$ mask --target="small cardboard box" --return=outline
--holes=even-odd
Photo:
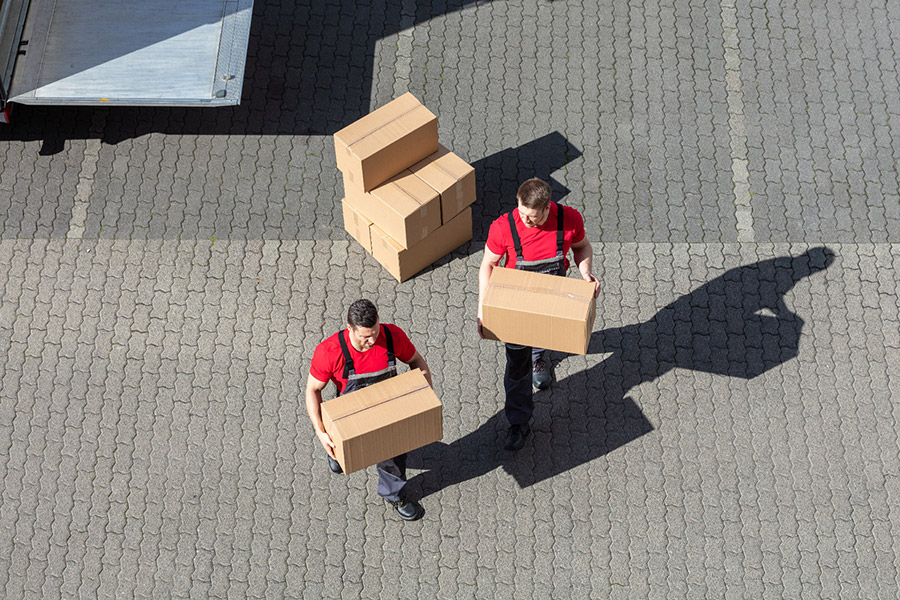
[[[472,208],[467,208],[448,223],[440,227],[423,240],[410,248],[406,249],[376,224],[371,225],[372,256],[400,282],[404,281],[455,249],[472,239]]]
[[[494,267],[483,303],[482,325],[484,337],[520,345],[537,347],[577,354],[586,354],[592,331],[596,312],[596,301],[593,295],[594,284],[583,280],[499,267]]]
[[[346,176],[355,191],[366,193],[398,173],[438,150],[438,137],[437,118],[409,92],[333,134],[337,166]]]
[[[358,241],[367,252],[371,253],[372,249],[370,229],[372,222],[352,207],[345,198],[342,201],[344,225],[346,231],[357,241]]]
[[[404,170],[367,194],[347,192],[346,199],[352,208],[369,219],[398,242],[404,248],[409,248],[433,232],[441,226],[440,207],[440,196],[435,190],[408,170]]]
[[[334,442],[336,459],[345,473],[350,473],[442,439],[442,404],[426,380],[421,370],[416,369],[323,403],[321,409],[325,429]]]
[[[410,167],[411,171],[439,193],[441,198],[441,205],[442,223],[447,223],[464,209],[474,203],[476,196],[475,171],[473,167],[442,145],[437,152]]]

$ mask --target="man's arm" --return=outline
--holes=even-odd
[[[599,296],[600,286],[599,280],[592,274],[592,264],[593,250],[591,245],[586,236],[581,241],[572,244],[573,257],[582,277],[585,281],[594,282],[595,286],[594,297]]]
[[[328,383],[317,379],[310,374],[308,378],[305,395],[307,411],[315,432],[320,442],[327,452],[332,458],[336,458],[333,450],[334,444],[327,432],[325,431],[321,413],[321,408],[322,398],[321,393]]]
[[[483,258],[479,270],[479,293],[477,313],[478,334],[482,337],[482,317],[483,313],[482,308],[483,301],[490,279],[493,269],[498,265],[503,255],[495,254],[485,246]]]
[[[421,369],[430,386],[433,388],[433,384],[431,376],[430,370],[424,358],[418,351],[415,354],[407,363],[411,369]]]

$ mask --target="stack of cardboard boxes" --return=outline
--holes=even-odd
[[[334,134],[337,167],[343,172],[345,196],[342,202],[345,228],[364,248],[396,278],[402,282],[472,238],[472,214],[470,206],[475,200],[475,180],[473,168],[438,142],[437,118],[411,94],[407,93]]]

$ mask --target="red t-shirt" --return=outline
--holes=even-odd
[[[529,261],[550,258],[556,255],[557,225],[557,203],[551,202],[549,216],[541,226],[530,228],[523,223],[516,208],[512,212],[517,230],[521,240],[523,260]],[[492,253],[507,257],[505,266],[513,269],[516,263],[516,252],[508,221],[508,215],[504,214],[493,222],[490,228],[486,246]],[[562,206],[564,219],[563,251],[565,258],[565,267],[569,267],[568,254],[572,244],[579,242],[585,237],[583,216],[574,208]]]
[[[343,392],[346,382],[343,375],[345,361],[338,336],[340,332],[329,337],[316,347],[310,368],[310,375],[321,381],[334,381],[339,394]],[[372,373],[385,369],[388,365],[386,338],[382,330],[373,347],[364,352],[357,351],[350,341],[348,332],[342,330],[349,351],[353,360],[356,373]],[[394,350],[396,359],[405,362],[412,360],[416,353],[416,349],[407,336],[400,328],[392,324],[382,324],[390,329],[393,339]]]

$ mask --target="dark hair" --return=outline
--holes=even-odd
[[[359,327],[372,328],[378,321],[378,314],[377,309],[373,303],[367,299],[359,299],[352,304],[349,308],[347,318],[348,324],[353,327]]]
[[[552,193],[550,186],[544,181],[538,178],[531,178],[523,183],[519,188],[517,194],[518,200],[525,208],[543,210],[547,206],[551,199]]]

